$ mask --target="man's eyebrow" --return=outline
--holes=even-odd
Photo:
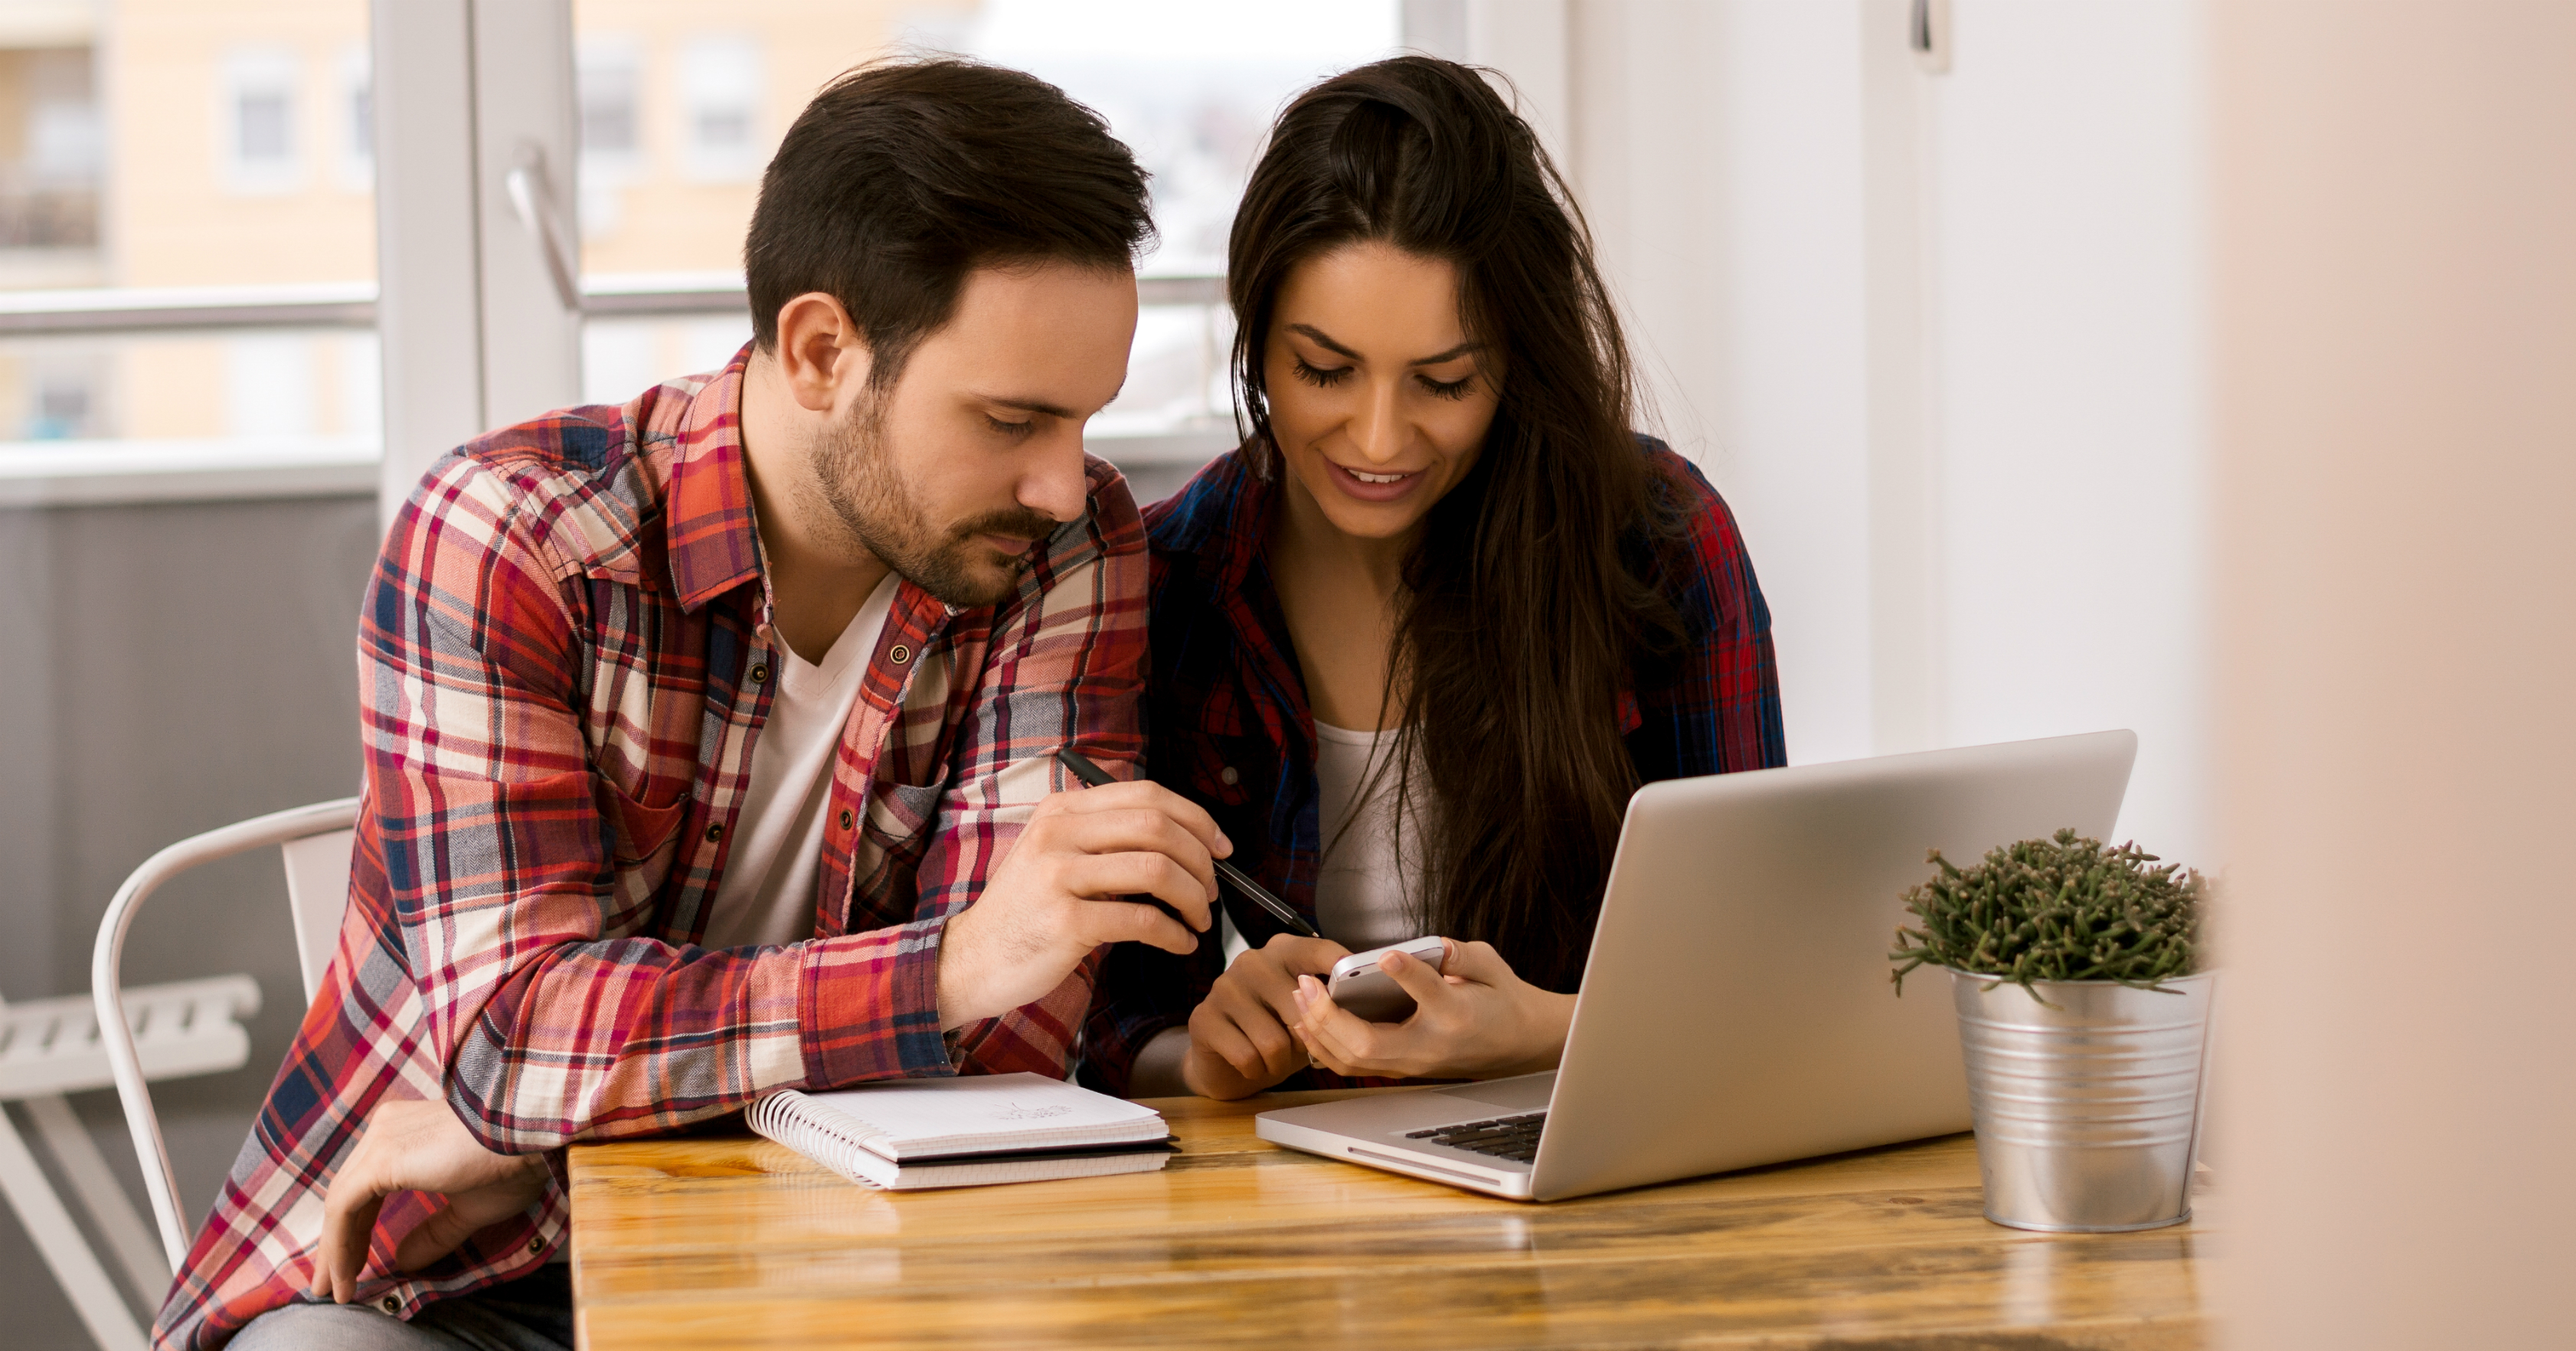
[[[1354,360],[1365,360],[1359,353],[1340,343],[1313,326],[1301,323],[1288,325],[1291,331],[1301,334],[1338,355]],[[1441,353],[1417,359],[1407,364],[1415,366],[1436,365],[1483,349],[1484,344],[1470,340],[1459,344]]]

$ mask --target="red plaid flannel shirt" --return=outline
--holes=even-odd
[[[1042,1001],[942,1036],[935,975],[945,919],[972,902],[1042,795],[1062,784],[1048,756],[1073,742],[1126,778],[1140,758],[1147,563],[1142,525],[1122,477],[1090,460],[1091,513],[1045,542],[1017,596],[993,608],[957,610],[902,583],[835,759],[812,942],[715,951],[701,947],[778,660],[738,431],[745,351],[722,374],[664,384],[625,406],[577,408],[484,436],[434,465],[392,528],[364,606],[359,645],[365,783],[348,910],[327,978],[155,1325],[157,1345],[217,1346],[256,1314],[303,1297],[328,1182],[380,1097],[445,1098],[488,1147],[513,1154],[668,1130],[737,1110],[765,1091],[898,1077],[1029,1070],[1064,1077],[1090,994],[1097,956]],[[362,1297],[395,1315],[532,1270],[564,1241],[568,1216],[558,1152],[555,1181],[540,1204],[423,1271],[363,1285]],[[426,1212],[409,1193],[385,1208],[377,1260]]]

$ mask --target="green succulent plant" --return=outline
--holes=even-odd
[[[2009,981],[2030,990],[2033,981],[2111,981],[2134,987],[2163,989],[2162,981],[2198,971],[2206,880],[2128,844],[2113,849],[2063,828],[2050,840],[2025,840],[1990,851],[1981,863],[1963,870],[1932,849],[1927,858],[1939,871],[1902,898],[1920,927],[1898,926],[1890,960],[1899,964],[1892,975],[1900,994],[1904,975],[1926,963],[1993,978],[1986,988]]]

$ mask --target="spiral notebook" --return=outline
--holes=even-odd
[[[762,1098],[745,1115],[751,1130],[865,1185],[894,1190],[985,1185],[1158,1170],[1172,1153],[1166,1122],[1151,1109],[1031,1073],[899,1081],[828,1093],[782,1090]]]

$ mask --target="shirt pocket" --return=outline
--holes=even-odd
[[[684,791],[673,791],[668,802],[656,806],[646,797],[632,796],[604,776],[600,780],[605,814],[615,833],[611,856],[622,871],[650,863],[667,853],[676,838],[690,800]]]
[[[870,841],[882,849],[895,850],[924,835],[934,821],[947,786],[943,784],[914,785],[879,783],[870,785],[863,827]]]

